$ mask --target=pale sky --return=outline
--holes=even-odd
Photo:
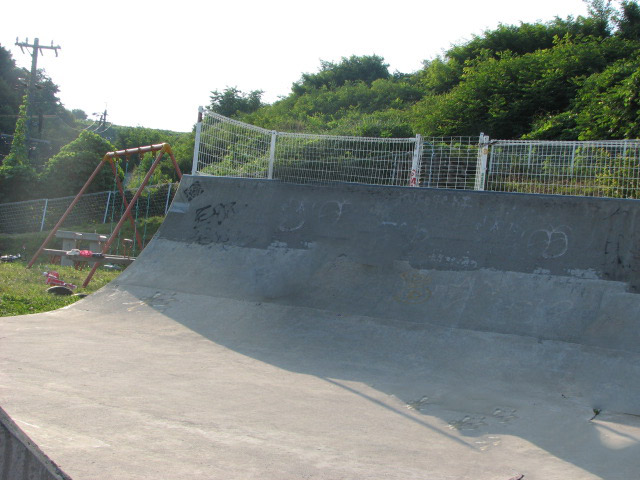
[[[111,0],[102,2],[82,0],[32,0],[28,2],[3,2],[0,45],[10,50],[19,67],[30,68],[31,56],[14,45],[17,37],[21,41],[38,37],[41,44],[62,46],[58,58],[47,49],[37,62],[60,88],[59,97],[67,109],[80,108],[90,115],[108,109],[108,120],[117,124],[188,131],[196,121],[198,105],[208,105],[211,91],[234,85],[243,91],[264,90],[263,100],[270,103],[287,94],[303,72],[317,72],[321,60],[338,62],[343,56],[376,54],[383,57],[393,71],[408,73],[421,69],[423,60],[435,58],[448,48],[498,25],[551,20],[555,17],[586,15],[588,9],[582,0],[468,0],[430,1],[326,0],[319,2],[284,0],[259,1],[249,0],[221,1]]]

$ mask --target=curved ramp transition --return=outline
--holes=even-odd
[[[524,479],[636,479],[640,465],[640,299],[640,203],[636,201],[348,185],[294,185],[261,180],[185,176],[164,225],[136,262],[108,287],[68,308],[46,314],[0,319],[0,403],[53,460],[74,479],[114,478],[335,479],[409,478],[499,480],[525,475]]]

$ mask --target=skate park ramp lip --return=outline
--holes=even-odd
[[[68,308],[53,313],[0,319],[1,405],[71,478],[440,478],[507,479],[524,473],[525,478],[634,478],[640,456],[640,351],[638,278],[640,213],[638,201],[355,185],[296,185],[264,180],[185,176],[162,228],[132,266],[108,287]]]

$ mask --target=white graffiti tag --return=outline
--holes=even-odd
[[[527,244],[527,248],[530,255],[547,259],[559,258],[567,253],[569,246],[569,238],[568,233],[571,229],[565,225],[559,227],[550,227],[547,229],[539,229],[530,234]]]

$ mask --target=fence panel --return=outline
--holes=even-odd
[[[423,144],[422,165],[419,185],[423,187],[436,188],[467,189],[474,189],[478,163],[479,146],[477,137],[432,137],[425,139]]]
[[[201,127],[197,166],[197,171],[201,173],[220,176],[234,176],[260,178],[267,178],[269,167],[269,157],[272,135],[271,131],[233,120],[217,114],[209,113],[204,119]]]
[[[35,200],[0,204],[0,232],[5,233],[17,233],[36,232],[41,230],[44,214],[45,216],[45,207],[47,203],[46,199]]]
[[[640,198],[640,142],[635,140],[574,142],[560,141],[533,141],[501,140],[492,144],[490,154],[489,171],[487,177],[487,189],[497,191],[612,197],[617,198]]]
[[[328,136],[274,132],[233,120],[208,111],[199,125],[202,133],[193,172],[212,175],[272,178],[295,183],[322,182],[340,182],[445,188],[629,198],[640,198],[640,140],[578,142],[510,140],[491,140],[483,134],[478,137],[423,138],[421,144],[417,143],[421,137],[397,139]]]
[[[199,126],[200,132],[196,162],[193,171],[197,173],[224,176],[270,178],[296,183],[325,182],[345,182],[405,186],[413,185],[437,188],[473,188],[477,167],[478,139],[470,137],[438,138],[375,138],[287,133],[271,131],[230,119],[208,111]],[[411,173],[416,169],[414,181]]]
[[[409,185],[413,155],[416,139],[383,139],[296,134],[290,133],[278,133],[275,148],[273,178],[285,181],[299,183],[332,182],[351,182],[390,185]]]
[[[104,216],[105,208],[109,194],[108,192],[97,192],[99,193],[87,194],[82,196],[70,214],[66,219],[62,227],[66,227],[83,224],[89,222],[97,222],[102,223]],[[75,197],[71,196],[55,199],[49,199],[46,218],[44,224],[44,228],[48,230],[54,227],[57,222],[62,216]]]
[[[75,197],[70,196],[53,199],[42,199],[30,201],[0,204],[0,233],[25,233],[49,230],[55,226]],[[120,193],[116,190],[83,195],[65,221],[61,228],[67,228],[87,223],[113,223],[118,221],[125,209]],[[169,206],[177,190],[177,184],[161,184],[163,185],[147,186],[138,201],[133,211],[134,219],[140,219],[166,215]],[[129,202],[133,197],[136,190],[126,189],[125,194]]]

